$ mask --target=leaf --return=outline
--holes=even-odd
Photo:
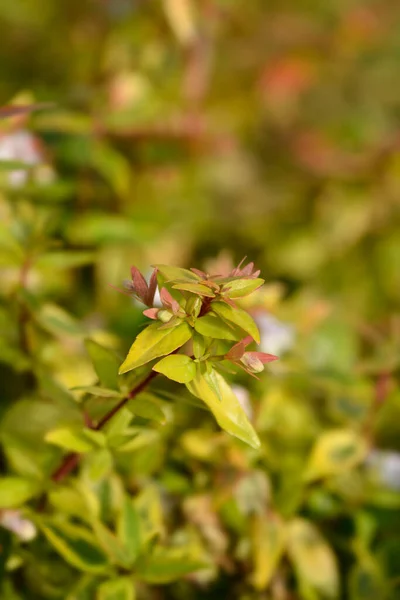
[[[132,564],[136,559],[139,553],[141,544],[139,515],[133,504],[132,499],[125,495],[117,520],[117,534],[118,538],[124,546],[129,557],[129,560]]]
[[[117,579],[109,580],[103,583],[98,586],[96,600],[135,600],[136,596],[133,580],[127,577],[118,577]]]
[[[35,480],[14,476],[6,476],[0,478],[0,509],[13,508],[20,506],[33,497],[38,495],[41,491],[41,487],[39,482]]]
[[[133,504],[138,517],[139,529],[139,537],[142,547],[146,546],[157,537],[161,536],[164,532],[163,513],[161,502],[160,495],[157,489],[154,485],[148,485],[135,499]]]
[[[239,308],[235,308],[223,302],[213,302],[211,306],[213,311],[222,318],[233,323],[242,329],[247,333],[259,344],[260,342],[260,334],[256,324],[250,315],[244,310]]]
[[[365,440],[355,431],[348,429],[337,429],[324,432],[318,439],[313,449],[309,458],[304,477],[308,481],[314,480],[319,478],[342,473],[346,470],[353,468],[365,458],[367,451],[367,446]]]
[[[99,386],[77,386],[71,389],[71,391],[81,391],[95,396],[109,398],[122,398],[123,394],[115,389],[111,389],[103,388]]]
[[[127,441],[117,446],[118,452],[127,453],[132,453],[138,450],[155,443],[159,438],[159,434],[156,430],[148,429],[140,432],[133,436]]]
[[[123,568],[129,568],[131,565],[131,561],[130,556],[126,549],[117,536],[106,527],[98,519],[92,519],[91,525],[99,543],[104,551],[108,556],[111,563],[122,567]]]
[[[230,387],[220,374],[214,371],[213,376],[218,386],[221,396],[221,400],[199,370],[194,380],[186,385],[189,391],[195,396],[201,399],[209,408],[214,415],[221,428],[255,448],[260,447],[260,442],[256,433],[252,426],[248,420],[246,415],[238,400]]]
[[[172,355],[164,358],[153,366],[153,370],[163,374],[171,380],[181,383],[187,383],[194,379],[196,372],[196,366],[193,360],[188,355]]]
[[[236,341],[243,337],[243,333],[236,328],[225,323],[219,316],[210,313],[202,317],[196,319],[194,326],[196,331],[202,335],[208,337]]]
[[[109,564],[107,556],[100,547],[96,539],[91,532],[87,529],[77,525],[69,523],[58,523],[47,520],[43,520],[38,522],[40,528],[50,543],[66,562],[82,571],[92,573],[105,573]]]
[[[204,285],[196,283],[178,283],[171,286],[175,289],[192,292],[193,293],[202,296],[211,297],[212,299],[215,295],[210,288]]]
[[[52,430],[45,435],[45,441],[73,452],[84,453],[92,451],[96,446],[93,442],[86,437],[83,431],[83,428],[79,429],[74,429],[65,427]]]
[[[239,298],[248,295],[253,292],[264,284],[264,280],[260,278],[254,279],[237,279],[229,283],[224,285],[223,294],[230,298]]]
[[[68,250],[69,251],[55,251],[46,253],[40,256],[36,262],[36,267],[41,268],[62,269],[77,268],[94,262],[96,256],[94,253]]]
[[[45,304],[36,315],[36,318],[40,325],[47,331],[53,335],[63,337],[66,335],[79,336],[83,334],[83,330],[77,320],[75,319],[60,307],[52,304]]]
[[[251,539],[253,551],[253,557],[254,569],[251,578],[253,586],[258,590],[263,590],[267,588],[276,570],[285,549],[286,537],[286,532],[284,524],[279,517],[271,514],[256,515],[253,519]]]
[[[313,524],[302,518],[296,518],[288,524],[288,552],[295,569],[299,583],[301,597],[307,600],[317,600],[321,597],[336,599],[339,595],[339,576],[335,556],[333,551]]]
[[[137,397],[128,401],[127,407],[135,416],[156,421],[163,424],[166,422],[166,416],[157,397],[148,393],[142,393]]]
[[[196,359],[200,358],[205,354],[206,344],[204,337],[196,332],[195,333],[194,331],[192,340],[193,346],[193,353]]]
[[[118,380],[118,373],[119,361],[114,352],[109,349],[104,347],[93,340],[87,339],[85,342],[86,349],[89,355],[100,382],[104,387],[119,391]]]
[[[192,557],[190,553],[184,548],[157,548],[150,554],[140,558],[135,567],[140,579],[148,583],[157,584],[163,584],[175,581],[195,571],[205,568],[207,565],[197,557]]]
[[[143,331],[138,335],[131,348],[127,357],[119,369],[120,374],[127,372],[140,366],[154,359],[172,352],[187,342],[191,336],[191,330],[187,323],[183,322],[172,329],[160,329],[158,323],[151,324]]]
[[[180,280],[184,282],[192,282],[197,283],[202,279],[193,272],[183,268],[170,266],[161,264],[151,265],[156,268],[157,268],[160,275],[165,278],[166,282],[174,280]]]

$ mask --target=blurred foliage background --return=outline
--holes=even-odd
[[[396,599],[400,597],[400,394],[399,389],[400,339],[400,88],[397,84],[400,53],[400,6],[396,1],[326,0],[271,1],[259,0],[16,0],[0,3],[0,105],[52,102],[53,107],[0,121],[0,511],[0,564],[3,599],[168,599],[236,598],[240,600]],[[165,419],[163,425],[135,416],[141,438],[121,455],[111,447],[87,453],[77,475],[58,486],[48,482],[62,452],[43,438],[54,428],[81,421],[82,393],[67,390],[97,382],[84,342],[88,337],[123,357],[144,322],[140,307],[110,288],[128,277],[131,263],[148,272],[153,262],[195,267],[214,272],[238,262],[245,255],[255,262],[267,284],[244,303],[256,318],[262,334],[261,350],[281,356],[260,382],[238,377],[235,387],[263,442],[260,452],[250,449],[219,431],[210,415],[190,406],[173,385],[160,391]],[[113,552],[91,520],[94,514],[111,527],[127,496],[144,508],[150,529],[148,555],[155,537],[170,549],[189,548],[187,557],[168,555],[151,565],[139,563],[134,569],[89,564],[96,549],[80,546],[71,560],[71,547],[43,530],[44,513],[70,527],[91,527],[106,555]],[[41,508],[37,490],[49,492],[48,506]],[[190,556],[193,548],[204,564],[199,571]],[[100,412],[110,399],[97,398]]]

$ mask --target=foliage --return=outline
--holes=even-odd
[[[400,98],[396,82],[399,11],[396,3],[326,1],[286,3],[168,0],[157,3],[130,0],[1,2],[0,171],[0,597],[5,600],[195,600],[219,598],[290,600],[396,600],[399,592],[400,523],[399,444],[399,169],[397,129]],[[245,253],[254,257],[267,283],[248,265],[233,266]],[[131,263],[137,265],[122,290],[129,298],[115,292]]]

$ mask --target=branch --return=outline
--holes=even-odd
[[[130,391],[128,395],[124,398],[106,414],[102,417],[96,425],[92,424],[89,428],[97,431],[102,429],[110,419],[124,407],[128,401],[135,397],[144,390],[147,386],[158,374],[156,371],[151,371],[146,378]],[[71,453],[65,456],[61,464],[53,473],[51,477],[52,481],[56,482],[60,482],[74,470],[79,463],[81,456],[79,453]]]

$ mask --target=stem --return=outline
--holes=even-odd
[[[91,424],[89,428],[97,431],[102,429],[110,419],[124,407],[129,400],[135,397],[146,388],[149,383],[159,374],[155,371],[151,371],[146,378],[130,391],[128,395],[124,398],[98,421],[97,425]],[[52,481],[56,482],[60,482],[74,470],[79,463],[81,456],[79,453],[70,453],[65,456],[61,464],[53,473],[51,477]]]

